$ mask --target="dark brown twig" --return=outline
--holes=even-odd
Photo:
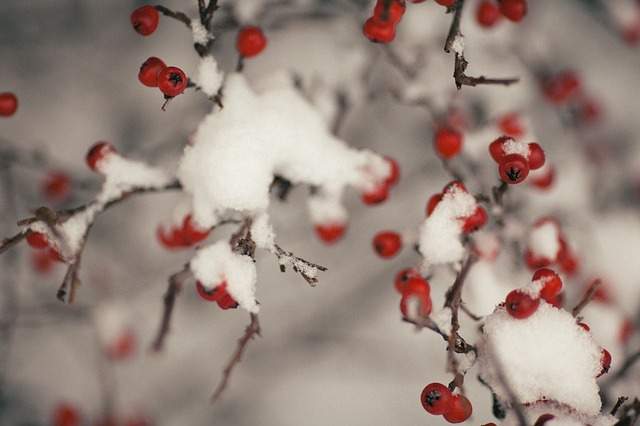
[[[629,398],[625,396],[619,396],[615,404],[610,413],[613,416],[615,416],[620,407],[626,402]]]
[[[185,265],[182,270],[170,276],[167,290],[163,298],[163,313],[159,329],[152,345],[152,351],[157,352],[162,351],[166,337],[169,331],[172,317],[173,309],[175,305],[175,301],[182,288],[184,282],[193,276],[188,265]]]
[[[27,232],[23,230],[16,234],[16,235],[3,239],[1,243],[0,244],[0,254],[4,253],[7,250],[13,246],[18,244],[19,243],[26,237],[27,233]]]
[[[572,313],[573,317],[577,317],[580,313],[590,302],[594,296],[598,288],[602,283],[600,279],[596,279],[590,286],[587,291],[577,305],[573,308]]]
[[[238,341],[236,349],[223,370],[223,374],[221,379],[214,391],[210,399],[212,404],[217,402],[227,387],[229,380],[234,369],[241,361],[244,352],[249,343],[256,335],[259,336],[261,331],[257,314],[251,313],[250,316],[250,324],[245,329],[245,331]]]
[[[187,15],[183,13],[178,11],[174,11],[168,8],[161,5],[156,5],[155,8],[156,10],[166,16],[177,20],[185,24],[189,28],[191,28],[191,19]]]

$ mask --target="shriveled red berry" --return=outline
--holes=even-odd
[[[482,0],[478,5],[476,11],[476,20],[482,27],[489,28],[493,27],[497,23],[501,17],[501,14],[497,4],[491,0]]]
[[[505,157],[504,147],[505,143],[509,141],[513,141],[513,138],[509,136],[501,136],[492,142],[489,146],[489,151],[492,158],[498,163]]]
[[[73,405],[66,403],[59,403],[55,408],[53,413],[52,422],[52,426],[80,426],[80,415],[77,409]]]
[[[318,236],[321,240],[327,244],[332,244],[336,242],[344,235],[346,228],[345,224],[339,223],[334,223],[330,224],[316,225],[315,227],[315,231]]]
[[[602,368],[600,372],[596,377],[600,377],[608,372],[611,366],[612,357],[608,350],[607,350],[603,348],[601,352],[601,364]]]
[[[582,322],[578,322],[577,325],[584,329],[585,331],[590,332],[590,328],[586,323]]]
[[[385,8],[385,0],[378,0],[374,8],[373,17],[383,22],[390,22],[394,24],[399,23],[406,9],[406,6],[404,0],[392,0],[388,2],[388,8]]]
[[[413,268],[406,268],[397,273],[394,282],[394,288],[400,293],[404,293],[407,289],[407,284],[410,280],[414,278],[418,278],[422,279],[422,276],[418,272],[418,271]]]
[[[239,54],[244,58],[248,58],[256,56],[264,50],[267,44],[267,39],[261,28],[254,26],[245,26],[238,33],[236,41],[236,48]]]
[[[182,236],[186,245],[191,246],[207,238],[210,232],[210,229],[202,229],[197,227],[194,223],[191,215],[189,214],[183,219],[182,228]]]
[[[535,170],[541,168],[545,163],[545,155],[544,151],[539,144],[535,143],[529,143],[528,145],[529,149],[529,153],[528,160],[530,170]]]
[[[138,78],[140,82],[144,85],[148,87],[157,87],[159,75],[162,70],[166,68],[166,64],[160,59],[156,57],[149,57],[141,66],[138,74]]]
[[[531,296],[517,289],[510,292],[507,296],[505,302],[505,306],[508,313],[513,317],[519,319],[525,319],[532,315],[537,310],[540,300]]]
[[[498,127],[504,134],[514,138],[518,138],[524,135],[524,127],[521,122],[519,115],[516,113],[509,113],[502,116],[498,121]]]
[[[189,80],[185,73],[178,67],[170,66],[172,67],[167,67],[161,70],[158,75],[158,88],[168,97],[174,97],[184,92],[187,87]]]
[[[450,159],[460,153],[463,143],[463,138],[461,133],[449,127],[441,127],[436,132],[434,138],[434,148],[439,156],[445,159]]]
[[[540,291],[540,297],[549,303],[553,302],[562,289],[563,285],[561,278],[553,270],[546,268],[541,268],[536,271],[532,277],[532,281],[543,280],[543,285]]]
[[[42,191],[47,199],[53,202],[60,202],[67,198],[70,192],[71,183],[69,177],[66,173],[55,171],[51,171],[46,177],[42,186]]]
[[[463,219],[463,233],[467,234],[475,231],[482,227],[488,220],[488,216],[486,211],[482,206],[478,206],[472,215]]]
[[[397,232],[389,231],[383,231],[377,233],[373,239],[373,248],[378,255],[384,259],[389,259],[396,255],[402,247],[402,237]]]
[[[420,400],[423,407],[427,412],[433,415],[443,415],[451,409],[453,398],[452,394],[448,387],[440,383],[430,383],[421,392]]]
[[[147,36],[156,31],[159,23],[159,13],[153,6],[145,5],[133,11],[130,17],[131,23],[135,31],[144,36]]]
[[[447,7],[451,7],[455,4],[456,0],[435,0],[436,2],[437,3],[443,6]]]
[[[375,43],[384,43],[382,44],[390,43],[395,37],[395,24],[390,21],[386,22],[381,21],[373,17],[366,20],[363,26],[363,34],[371,41]]]
[[[238,307],[238,303],[231,297],[231,295],[226,292],[226,289],[223,289],[223,294],[221,297],[217,302],[218,306],[222,309],[225,310],[230,309],[234,309]]]
[[[390,172],[385,181],[386,186],[393,186],[397,184],[400,178],[400,167],[397,161],[391,157],[385,156],[385,159],[390,166]]]
[[[472,406],[469,400],[463,395],[457,394],[459,395],[454,395],[452,400],[448,411],[444,413],[444,419],[450,423],[461,423],[467,420],[471,416],[472,412]]]
[[[369,205],[376,205],[381,203],[385,201],[388,197],[389,192],[389,188],[387,184],[382,183],[377,185],[373,188],[363,193],[361,198],[363,203]]]
[[[28,231],[26,236],[26,240],[29,245],[33,248],[38,249],[42,249],[48,247],[48,241],[47,236],[43,233],[32,231]]]
[[[17,110],[18,106],[18,100],[15,94],[9,92],[0,93],[0,116],[5,117],[9,117],[15,114]]]
[[[534,186],[539,189],[549,189],[553,185],[555,178],[555,170],[552,166],[548,166],[548,170],[545,170],[543,174],[539,174],[530,178],[530,183]]]
[[[503,15],[508,19],[514,22],[519,22],[526,16],[527,12],[527,0],[500,0],[500,10]]]
[[[99,171],[101,162],[110,155],[117,152],[113,145],[108,142],[98,142],[91,147],[86,156],[86,162],[90,169],[94,171]]]
[[[548,413],[540,415],[534,424],[534,426],[543,426],[547,424],[547,422],[551,421],[551,420],[555,419],[555,416],[551,414]]]
[[[525,180],[529,173],[529,166],[527,160],[522,156],[518,154],[510,154],[503,157],[499,164],[499,174],[501,179],[508,184],[518,184]]]
[[[411,317],[416,314],[421,317],[427,317],[431,313],[432,307],[432,302],[430,296],[430,285],[423,277],[415,277],[409,279],[403,289],[400,305],[401,314],[405,317]],[[416,307],[413,303],[417,304],[417,312],[411,309]]]
[[[427,217],[431,215],[435,209],[442,199],[442,194],[438,193],[433,195],[429,198],[426,208],[426,213]]]

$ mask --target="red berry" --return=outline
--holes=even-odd
[[[393,186],[397,184],[400,178],[400,167],[397,161],[391,157],[385,156],[385,159],[390,166],[390,172],[385,181],[386,186]]]
[[[501,136],[492,142],[489,146],[489,151],[492,158],[498,163],[505,157],[504,146],[507,141],[513,141],[513,138],[508,136]]]
[[[611,354],[607,350],[603,348],[601,352],[601,364],[602,368],[600,372],[596,377],[600,377],[608,372],[611,366],[611,360],[612,362]]]
[[[540,257],[536,256],[532,251],[526,249],[524,256],[525,262],[531,269],[535,269],[549,266],[553,261],[545,257],[540,256]]]
[[[569,275],[573,275],[577,270],[579,265],[578,260],[573,253],[563,237],[561,237],[559,241],[560,245],[560,249],[558,252],[557,261],[561,267],[562,271]]]
[[[157,87],[159,74],[162,70],[166,68],[166,64],[160,59],[156,57],[149,57],[141,66],[138,74],[138,78],[140,82],[144,85],[148,87]]]
[[[626,43],[632,46],[637,45],[640,40],[640,19],[636,19],[636,21],[626,26],[622,31],[622,37]]]
[[[241,57],[248,58],[253,57],[261,53],[265,48],[267,44],[267,40],[261,28],[254,26],[245,26],[238,33],[236,41],[236,48]]]
[[[80,416],[77,409],[73,406],[67,403],[60,403],[55,407],[53,415],[52,424],[55,426],[80,426]]]
[[[100,163],[106,158],[110,155],[117,152],[115,148],[110,143],[106,142],[98,142],[91,147],[86,156],[86,162],[90,169],[94,171],[100,171]]]
[[[440,383],[430,383],[421,392],[420,400],[424,409],[429,413],[433,415],[440,415],[444,414],[450,410],[454,398],[448,387]]]
[[[42,191],[47,199],[54,202],[63,201],[69,195],[71,183],[70,182],[70,178],[65,173],[53,171],[48,174],[42,186]]]
[[[162,226],[159,226],[156,231],[156,235],[161,244],[166,248],[170,249],[174,249],[188,246],[184,237],[182,229],[173,227],[168,234]]]
[[[162,69],[158,75],[158,88],[168,97],[174,97],[184,92],[188,84],[188,79],[185,73],[180,68],[171,66]]]
[[[388,198],[389,188],[385,183],[381,183],[372,189],[368,191],[363,193],[361,198],[363,203],[369,205],[375,205],[379,204],[383,202]]]
[[[555,419],[555,416],[551,414],[547,413],[548,414],[544,414],[539,417],[538,418],[535,423],[534,426],[543,426],[548,422],[551,420]]]
[[[42,249],[48,247],[48,239],[46,235],[42,233],[33,231],[28,231],[26,236],[26,240],[29,245],[33,248],[38,249]]]
[[[634,331],[634,324],[629,318],[625,318],[625,319],[621,327],[618,335],[618,339],[622,345],[626,345],[629,341]]]
[[[529,166],[527,160],[522,156],[518,154],[510,154],[503,157],[499,164],[499,170],[500,178],[505,182],[509,184],[518,184],[525,180],[529,172]]]
[[[207,301],[218,301],[222,295],[222,292],[219,291],[219,285],[210,290],[205,288],[203,284],[199,281],[196,281],[196,289],[199,296],[203,299]]]
[[[427,217],[431,215],[435,209],[442,199],[442,194],[438,193],[433,195],[432,195],[428,201],[426,209],[426,213]]]
[[[399,252],[402,247],[402,240],[401,235],[395,232],[391,231],[382,231],[375,235],[373,242],[373,247],[375,251],[380,257],[385,258],[390,258],[395,256]]]
[[[445,159],[449,159],[457,155],[462,150],[463,139],[461,134],[455,130],[447,127],[443,127],[438,129],[434,137],[434,147],[438,155]]]
[[[548,100],[555,104],[562,104],[566,102],[580,90],[581,83],[577,74],[572,71],[565,71],[547,79],[543,84],[543,91]]]
[[[18,100],[15,94],[9,92],[0,93],[0,116],[5,117],[9,117],[15,114],[18,107]]]
[[[32,252],[31,262],[33,267],[38,273],[43,274],[50,272],[53,267],[56,261],[52,259],[48,251],[49,250],[39,250]]]
[[[535,143],[528,143],[529,150],[528,161],[530,170],[534,170],[538,169],[544,165],[545,161],[545,155],[544,151],[539,144]]]
[[[517,22],[521,21],[527,13],[527,0],[500,0],[500,10],[503,15],[508,19],[512,21]]]
[[[131,23],[135,31],[144,36],[147,36],[153,33],[157,29],[159,22],[159,13],[153,6],[145,5],[133,11],[130,17]]]
[[[191,246],[207,238],[210,232],[210,229],[198,229],[194,224],[190,214],[183,219],[182,228],[182,235],[184,242],[187,246]]]
[[[482,207],[478,206],[472,215],[468,217],[464,218],[463,227],[463,233],[467,234],[476,231],[486,223],[488,219],[487,211]]]
[[[490,0],[482,0],[478,5],[476,12],[476,19],[479,24],[483,27],[488,28],[493,27],[499,20],[501,16],[498,6],[494,2]]]
[[[422,279],[421,275],[415,269],[411,268],[406,268],[397,273],[395,278],[394,285],[395,289],[400,293],[406,292],[407,288],[407,284],[410,280],[414,278],[418,278]]]
[[[388,8],[385,8],[385,0],[378,0],[375,6],[373,13],[373,17],[383,22],[389,22],[395,24],[399,23],[406,9],[405,5],[404,0],[391,0],[388,4]]]
[[[319,238],[327,244],[332,244],[336,242],[343,236],[346,229],[345,225],[341,223],[331,223],[333,224],[315,225],[315,231]]]
[[[580,322],[576,324],[585,330],[585,331],[590,332],[590,328],[587,324],[583,322]]]
[[[123,360],[130,357],[135,351],[137,345],[137,341],[136,336],[131,330],[126,330],[118,336],[116,340],[112,344],[107,347],[107,356],[112,360]]]
[[[365,23],[363,27],[363,33],[369,40],[375,43],[390,43],[395,37],[395,24],[390,21],[388,22],[383,22],[371,16]]]
[[[221,309],[225,310],[230,309],[234,309],[238,307],[238,303],[228,294],[224,288],[222,289],[223,293],[223,294],[217,302],[218,305]]]
[[[543,174],[534,176],[530,179],[532,185],[539,189],[546,189],[550,188],[553,184],[555,179],[555,169],[551,166],[550,165],[546,171]]]
[[[555,302],[556,297],[562,289],[563,285],[561,278],[552,270],[547,268],[537,269],[532,278],[532,281],[542,280],[543,285],[540,291],[540,297],[549,303]]]
[[[432,307],[432,302],[430,296],[430,287],[428,282],[422,277],[415,277],[408,280],[403,289],[400,305],[401,314],[405,317],[412,317],[416,314],[421,317],[427,317],[431,313]],[[413,306],[411,305],[417,301],[417,313],[412,310]]]
[[[519,117],[517,113],[508,113],[501,117],[498,122],[498,126],[501,131],[505,134],[514,138],[518,138],[524,135],[524,129]]]
[[[443,6],[447,7],[451,7],[455,4],[456,0],[435,0],[436,2],[437,3]]]
[[[454,395],[452,400],[450,404],[450,409],[444,413],[444,419],[450,423],[460,423],[465,421],[471,416],[472,412],[472,406],[469,400],[465,396],[461,395]]]
[[[519,319],[524,319],[532,315],[537,309],[539,305],[539,298],[534,298],[519,290],[513,290],[506,296],[505,304],[507,312],[513,317]]]

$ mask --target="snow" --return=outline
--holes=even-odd
[[[477,206],[475,198],[466,192],[455,187],[452,191],[445,193],[442,199],[430,216],[426,218],[420,228],[419,249],[424,259],[423,269],[427,270],[432,265],[461,261],[466,251],[460,240],[462,229],[462,223],[458,218],[471,215],[475,210]]]
[[[522,407],[523,411],[527,419],[529,424],[534,424],[539,417],[544,414],[552,414],[555,418],[546,422],[544,426],[582,426],[586,425],[595,426],[612,426],[619,420],[614,417],[609,415],[603,415],[591,416],[578,413],[556,403],[545,401]],[[502,426],[520,426],[515,414],[511,409],[505,419],[499,424]]]
[[[207,116],[196,131],[193,146],[187,146],[178,169],[178,176],[186,192],[193,196],[193,210],[196,221],[204,226],[213,226],[224,212],[232,211],[253,215],[266,211],[269,205],[269,189],[275,174],[280,175],[295,184],[312,185],[332,195],[334,203],[339,203],[340,192],[348,185],[365,191],[382,182],[389,172],[389,165],[383,158],[369,151],[351,149],[330,133],[322,117],[295,88],[287,74],[282,73],[264,79],[260,87],[264,92],[258,93],[250,88],[244,76],[235,73],[229,75],[225,84],[224,108]]]
[[[461,34],[457,34],[459,35],[456,35],[451,45],[453,51],[459,55],[463,55],[464,53],[464,38]]]
[[[620,339],[621,331],[625,322],[625,315],[614,305],[604,304],[597,301],[591,301],[581,312],[582,319],[590,328],[591,333],[595,340],[610,352],[612,359],[610,372],[619,367],[625,355],[625,349]]]
[[[270,223],[268,213],[263,213],[254,218],[251,228],[251,235],[253,240],[259,248],[270,250],[274,247],[275,241],[275,234],[273,228]]]
[[[542,224],[533,228],[530,233],[528,241],[528,246],[532,253],[537,256],[546,258],[552,261],[556,259],[560,247],[559,236],[560,238],[559,230],[556,224],[550,221],[547,221]]]
[[[101,341],[106,343],[115,341],[129,326],[129,321],[126,306],[108,302],[98,305],[92,312],[94,321]]]
[[[210,97],[216,95],[222,85],[224,78],[224,73],[219,68],[216,60],[212,55],[207,55],[201,59],[198,68],[198,84],[201,90]]]
[[[210,290],[223,283],[227,283],[226,290],[237,303],[244,309],[252,313],[256,313],[260,310],[255,297],[255,290],[257,278],[255,263],[251,257],[233,253],[227,241],[220,241],[199,250],[190,262],[189,266],[195,277],[206,289]]]
[[[520,403],[533,403],[542,399],[553,400],[566,405],[586,415],[596,416],[600,411],[601,403],[595,378],[600,371],[601,348],[585,330],[578,326],[575,319],[566,311],[555,308],[541,300],[538,308],[534,314],[525,319],[516,319],[510,316],[504,307],[499,307],[485,320],[482,339],[479,345],[479,360],[480,374],[492,387],[502,401],[509,401],[507,394],[496,372],[496,363],[502,370],[503,374]]]
[[[503,152],[508,155],[511,154],[518,154],[528,159],[530,150],[528,144],[523,142],[514,140],[515,139],[510,139],[505,142],[503,146]]]
[[[191,24],[193,39],[194,43],[197,44],[206,45],[213,37],[200,22],[199,19],[191,19]]]

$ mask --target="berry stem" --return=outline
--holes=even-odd
[[[170,325],[175,301],[182,288],[184,282],[188,279],[194,277],[187,263],[182,270],[170,276],[167,290],[163,298],[164,306],[163,313],[159,329],[151,348],[153,352],[158,352],[162,351],[166,337],[170,329]]]

